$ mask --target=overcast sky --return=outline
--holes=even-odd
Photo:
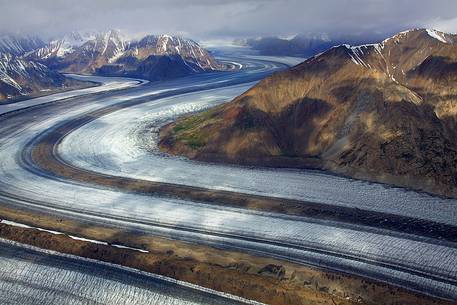
[[[457,32],[457,0],[320,0],[316,1],[296,0],[138,0],[0,0],[0,32],[22,32],[54,35],[73,30],[104,30],[112,28],[120,29],[132,34],[139,32],[180,34],[197,40],[216,39],[225,39],[273,35],[285,36],[298,33],[328,33],[330,36],[349,33],[369,33],[388,34],[414,27],[428,27],[437,28],[444,31]]]

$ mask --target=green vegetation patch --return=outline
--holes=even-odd
[[[193,149],[198,149],[206,145],[208,141],[209,135],[209,126],[213,124],[218,121],[217,116],[217,107],[204,111],[178,120],[175,125],[173,129],[174,136],[177,141],[181,142]]]

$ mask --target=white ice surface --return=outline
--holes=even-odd
[[[0,114],[6,113],[12,111],[22,109],[28,107],[73,97],[101,92],[128,88],[147,83],[148,81],[130,78],[112,77],[89,76],[77,75],[66,75],[70,77],[81,80],[101,83],[101,85],[99,86],[63,92],[41,97],[37,98],[29,99],[14,103],[10,103],[2,104],[0,101]]]
[[[251,84],[221,89],[211,90],[172,97],[146,103],[104,116],[82,127],[69,135],[58,148],[64,160],[79,167],[109,174],[148,180],[177,183],[217,189],[303,200],[365,209],[427,219],[457,225],[457,200],[438,198],[430,195],[375,183],[370,183],[328,174],[318,171],[248,168],[195,162],[182,158],[171,158],[159,153],[151,153],[156,147],[157,135],[152,132],[144,134],[144,130],[150,127],[151,123],[158,125],[185,113],[194,111],[229,100],[246,90]]]
[[[82,113],[138,96],[146,96],[158,90],[167,90],[165,84],[137,90],[134,94],[118,92],[89,104],[82,103],[55,114],[45,114],[38,120],[32,120],[0,140],[0,187],[2,191],[49,203],[56,211],[65,208],[79,210],[81,217],[89,217],[87,212],[103,215],[104,219],[116,218],[125,220],[109,220],[143,230],[160,230],[176,236],[191,235],[176,229],[161,229],[148,224],[157,223],[174,227],[188,227],[213,232],[229,234],[236,237],[219,237],[215,235],[197,234],[202,240],[229,243],[241,247],[253,244],[243,239],[248,237],[284,244],[277,246],[266,243],[254,244],[265,253],[277,253],[284,256],[290,255],[320,257],[319,263],[338,263],[380,273],[384,277],[389,276],[436,288],[453,295],[457,294],[455,286],[376,266],[354,260],[360,258],[395,266],[399,264],[417,271],[455,280],[457,273],[457,249],[416,240],[365,231],[357,227],[346,228],[311,222],[301,218],[278,217],[278,215],[217,206],[212,206],[175,199],[167,199],[77,185],[36,175],[19,167],[17,158],[25,144],[39,132]],[[75,162],[86,162],[85,166],[111,171],[116,167],[117,174],[142,177],[154,180],[179,182],[217,188],[290,197],[384,211],[388,210],[402,214],[418,216],[455,224],[455,201],[448,201],[413,192],[338,177],[319,172],[253,169],[193,163],[186,160],[147,154],[144,149],[151,148],[144,141],[137,142],[138,132],[147,122],[171,118],[183,112],[196,110],[211,103],[218,103],[246,89],[243,85],[227,88],[207,91],[154,101],[106,116],[84,127],[87,133],[81,139],[76,131],[62,147],[65,157]],[[288,245],[322,250],[347,255],[354,259],[348,259],[312,254],[306,250],[292,249]],[[189,78],[172,84],[182,86],[202,86]],[[84,139],[95,137],[100,144],[88,142]],[[219,79],[204,80],[222,82],[225,76],[221,75]],[[66,147],[73,147],[74,151],[65,151]],[[86,146],[96,145],[93,151]],[[245,68],[250,63],[242,63]]]
[[[223,305],[248,304],[262,304],[170,278],[116,265],[40,249],[0,239],[0,301],[1,305],[18,304],[29,305],[66,304],[70,305],[105,304],[173,305],[201,305],[218,304]]]

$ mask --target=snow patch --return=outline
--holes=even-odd
[[[137,251],[144,253],[149,253],[149,251],[137,248],[125,246],[117,244],[111,244],[111,246],[118,248],[125,249],[129,249]]]
[[[0,222],[1,223],[12,226],[17,227],[29,229],[33,229],[44,232],[50,233],[56,235],[65,235],[75,240],[87,242],[109,246],[111,246],[122,249],[128,249],[144,253],[149,253],[149,251],[138,248],[131,247],[118,244],[111,244],[107,242],[103,241],[96,240],[90,239],[85,238],[72,235],[68,235],[62,232],[45,229],[24,224],[16,222],[3,219]]]
[[[60,235],[65,233],[46,229],[35,227],[12,221],[6,220],[2,219],[4,220],[0,220],[0,224],[1,223],[12,226],[24,228],[31,229],[35,229],[41,231],[50,233],[56,235]]]
[[[351,57],[351,61],[357,65],[364,66],[362,67],[370,68],[370,65],[364,62],[362,58],[366,55],[365,54],[364,50],[369,52],[369,48],[367,45],[355,46],[351,46],[346,44],[342,46],[344,46],[352,52],[348,55]]]
[[[448,43],[446,39],[445,38],[444,33],[431,29],[427,29],[426,31],[429,36],[438,40],[441,42],[446,43]]]
[[[107,245],[109,244],[106,242],[84,238],[71,235],[69,235],[67,236],[75,240],[88,242],[96,244]]]

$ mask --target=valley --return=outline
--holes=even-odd
[[[32,36],[10,35],[0,36],[0,100],[41,94],[93,86],[93,83],[86,83],[70,78],[65,77],[64,73],[74,73],[82,75],[94,75],[117,77],[139,78],[151,81],[157,81],[182,77],[188,75],[207,72],[229,70],[234,68],[230,64],[226,66],[219,63],[204,49],[192,40],[168,35],[147,35],[138,39],[133,39],[126,37],[118,30],[112,30],[105,32],[73,32],[46,43],[40,39]]]
[[[328,270],[356,279],[360,276],[370,279],[381,293],[394,290],[397,297],[383,299],[382,304],[391,304],[403,298],[445,304],[455,297],[454,273],[452,261],[455,256],[452,235],[445,233],[455,230],[454,201],[411,191],[334,176],[324,172],[265,169],[202,163],[165,155],[158,150],[160,127],[181,116],[221,104],[242,93],[262,78],[287,67],[281,59],[225,55],[220,61],[237,62],[240,70],[199,74],[162,82],[145,82],[119,78],[110,84],[110,78],[84,77],[105,84],[79,92],[68,92],[71,96],[49,96],[8,105],[0,105],[4,124],[0,127],[2,159],[0,165],[2,174],[0,199],[3,219],[92,239],[144,249],[142,242],[135,240],[144,234],[167,241],[163,251],[178,251],[169,240],[175,240],[179,248],[194,247],[167,269],[145,269],[173,277],[172,270],[204,249],[205,253],[247,253],[253,257],[240,259],[237,264],[248,261],[256,265],[268,257],[275,260],[250,270],[260,270],[269,264],[289,266],[286,272],[320,272]],[[332,304],[332,299],[350,303],[359,298],[367,304],[379,303],[379,294],[367,293],[359,279],[355,284],[346,278],[343,283],[330,281],[328,285],[347,285],[334,291],[289,283],[276,295],[264,295],[251,289],[239,289],[244,277],[254,276],[240,266],[227,283],[234,283],[229,288],[215,280],[205,281],[201,278],[174,274],[179,278],[196,284],[273,304],[297,304],[295,293],[306,293],[301,301]],[[65,249],[47,233],[18,233],[21,228],[6,228],[1,236],[33,245],[81,255],[71,243],[64,242]],[[108,245],[101,256],[90,253],[90,257],[143,269],[138,259],[119,260],[115,248]],[[268,273],[256,277],[255,283],[265,283],[255,289],[263,290],[271,279]],[[137,233],[113,239],[103,226],[116,230],[120,236],[132,231]],[[159,241],[152,241],[152,249],[160,250]],[[217,266],[216,260],[209,259],[207,263]],[[429,296],[416,296],[425,290]],[[287,295],[288,302],[277,295]],[[439,203],[443,209],[433,209]]]
[[[101,0],[60,1],[0,0],[0,305],[452,305],[457,303],[457,2],[445,0],[364,1],[358,0],[259,0],[239,1],[177,0],[123,1]]]

